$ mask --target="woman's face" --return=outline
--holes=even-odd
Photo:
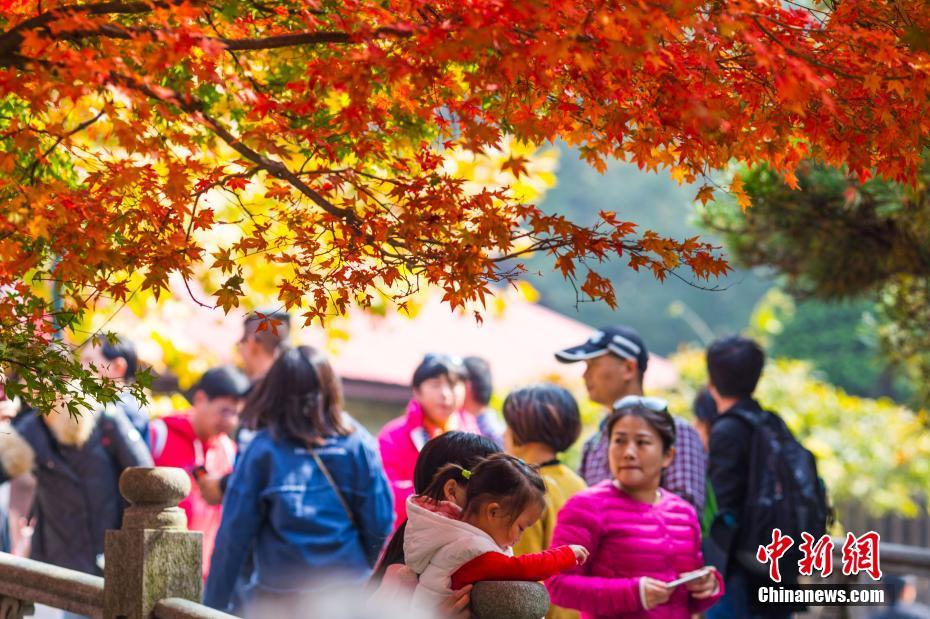
[[[415,398],[421,405],[426,416],[435,424],[443,426],[454,412],[459,409],[464,401],[465,391],[465,385],[463,381],[453,380],[447,375],[441,375],[426,380],[413,390]]]
[[[657,431],[645,420],[635,414],[628,414],[616,422],[611,429],[609,452],[609,462],[611,471],[624,489],[635,491],[658,489],[662,470],[670,464],[674,455],[674,448],[664,453],[662,441]]]

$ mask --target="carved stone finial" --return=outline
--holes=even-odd
[[[122,529],[174,529],[187,530],[187,521],[185,512],[176,505],[189,494],[191,487],[189,476],[183,469],[168,467],[133,467],[125,470],[120,477],[119,486],[121,494],[131,504],[124,512]]]

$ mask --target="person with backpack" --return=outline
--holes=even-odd
[[[713,342],[707,350],[709,390],[719,412],[710,427],[708,471],[718,508],[709,536],[725,557],[726,593],[717,605],[707,612],[708,619],[782,619],[803,608],[758,604],[758,586],[774,586],[797,583],[799,546],[802,531],[818,538],[825,533],[829,514],[825,491],[818,476],[814,456],[800,444],[777,414],[764,410],[752,396],[763,371],[766,355],[754,340],[731,335]],[[782,582],[774,583],[769,577],[769,566],[755,558],[759,547],[770,544],[775,527],[795,539],[795,544],[779,561]]]
[[[195,481],[200,477],[209,474],[223,476],[232,472],[237,450],[236,444],[229,435],[236,427],[241,402],[251,385],[245,374],[230,365],[209,369],[198,381],[191,392],[190,398],[192,405],[189,410],[153,420],[150,425],[150,447],[156,465],[181,468],[187,471],[191,478],[191,493],[178,504],[187,514],[189,530],[202,532],[203,574],[205,579],[209,572],[210,560],[216,535],[221,519],[221,506],[208,504]]]

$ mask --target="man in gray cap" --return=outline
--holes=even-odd
[[[584,343],[555,353],[557,360],[564,363],[585,362],[584,380],[590,399],[609,408],[609,412],[630,406],[639,406],[659,411],[667,408],[667,402],[659,398],[643,397],[643,380],[648,363],[649,353],[642,339],[634,329],[624,326],[604,327],[595,333]],[[682,497],[694,506],[699,516],[703,511],[705,496],[706,454],[697,432],[687,421],[675,416],[676,439],[675,444],[676,451],[672,464],[663,472],[662,487]],[[608,438],[602,430],[608,415],[604,416],[597,432],[584,443],[579,473],[590,486],[611,477],[608,459]]]

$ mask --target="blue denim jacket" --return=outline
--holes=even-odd
[[[243,563],[251,549],[254,559],[253,586],[260,592],[293,592],[310,589],[336,578],[361,581],[367,577],[393,527],[393,499],[374,441],[367,431],[355,424],[355,430],[350,436],[330,438],[316,451],[339,487],[353,514],[353,525],[335,491],[306,448],[292,441],[277,439],[267,430],[258,431],[238,461],[224,497],[222,521],[217,536],[204,596],[204,604],[222,610],[229,608],[232,591]]]

